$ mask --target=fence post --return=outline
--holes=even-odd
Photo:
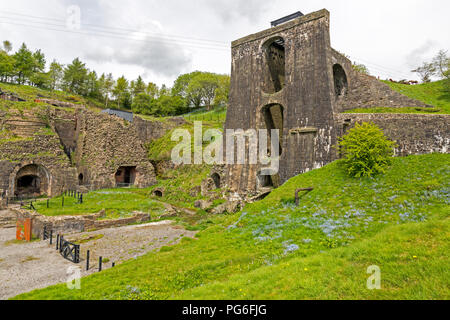
[[[53,235],[53,230],[51,230],[50,233],[50,245],[52,245]]]
[[[64,207],[64,195],[62,198],[62,207]]]
[[[102,258],[100,255],[99,260],[99,272],[102,271]]]
[[[90,250],[87,250],[86,265],[86,271],[90,270],[89,269],[90,254]]]
[[[47,208],[49,208],[49,199],[47,199]]]
[[[112,267],[115,267],[115,262],[113,262],[112,265]]]
[[[57,233],[56,246],[56,250],[60,249],[59,248],[60,235],[58,234]]]

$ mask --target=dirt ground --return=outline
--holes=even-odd
[[[0,228],[0,300],[4,300],[26,292],[56,284],[66,282],[68,277],[67,271],[69,267],[77,266],[81,267],[81,275],[84,276],[98,271],[98,257],[100,256],[107,261],[102,264],[102,269],[111,268],[113,261],[117,265],[124,261],[135,258],[149,252],[157,250],[163,246],[176,244],[184,237],[193,237],[196,233],[172,224],[172,221],[164,221],[160,222],[100,230],[92,232],[87,232],[65,236],[68,241],[80,241],[80,264],[75,264],[62,258],[55,246],[56,241],[50,246],[48,241],[36,241],[29,243],[19,243],[15,241],[15,228]],[[90,270],[86,271],[86,250],[90,250]]]

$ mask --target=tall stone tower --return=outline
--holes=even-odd
[[[271,176],[262,176],[260,165],[229,165],[226,170],[226,180],[230,190],[248,193],[264,187],[276,186],[293,176],[322,166],[336,158],[336,152],[331,147],[336,141],[337,134],[334,126],[333,107],[335,96],[332,56],[332,50],[330,46],[329,13],[326,9],[297,18],[267,30],[237,40],[232,43],[232,63],[230,101],[225,129],[280,129],[280,169],[278,174]],[[342,91],[346,88],[345,73],[342,79]]]
[[[220,170],[224,185],[233,193],[247,196],[264,192],[269,188],[276,187],[296,175],[324,166],[338,158],[337,139],[358,122],[372,122],[378,125],[390,139],[397,141],[396,155],[422,154],[432,152],[448,153],[450,140],[448,127],[449,115],[387,113],[383,114],[350,113],[352,109],[382,107],[396,108],[403,107],[426,108],[430,106],[394,91],[385,83],[372,76],[355,71],[350,60],[330,47],[330,24],[329,13],[326,9],[302,16],[260,32],[232,42],[232,63],[230,97],[225,129],[279,129],[280,141],[280,160],[278,173],[267,176],[262,164],[229,164]]]

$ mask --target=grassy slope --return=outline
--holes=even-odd
[[[407,85],[395,83],[388,81],[382,81],[390,86],[393,90],[397,91],[411,98],[416,99],[436,108],[429,108],[425,109],[417,108],[381,108],[357,109],[346,112],[349,113],[431,113],[450,114],[450,93],[445,91],[443,81],[439,81],[415,85]]]
[[[233,215],[212,217],[202,222],[206,229],[200,232],[194,241],[186,239],[179,245],[165,249],[158,253],[152,253],[82,280],[82,290],[69,291],[64,284],[18,296],[17,299],[156,299],[199,298],[384,298],[388,299],[399,298],[448,298],[448,234],[450,163],[449,155],[434,154],[395,159],[393,166],[385,175],[372,179],[353,179],[346,175],[339,161],[320,169],[293,178],[262,201],[246,206],[243,212]],[[366,268],[373,264],[380,265],[384,290],[374,292],[365,290]],[[315,190],[303,197],[299,209],[293,205],[295,188],[314,186]]]
[[[36,103],[33,101],[40,98],[40,96],[44,97],[48,99],[53,99],[70,103],[84,105],[88,107],[92,110],[97,111],[103,109],[103,105],[102,103],[92,99],[88,99],[83,97],[65,92],[55,90],[55,91],[40,89],[35,87],[24,85],[9,84],[5,83],[0,83],[0,88],[4,91],[16,94],[17,96],[28,101],[24,102],[12,102],[12,105],[20,107],[34,107],[42,104]],[[10,102],[3,101],[2,104]]]

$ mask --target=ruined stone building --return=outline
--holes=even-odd
[[[261,32],[247,36],[232,43],[232,63],[230,97],[225,129],[280,129],[280,169],[278,175],[266,176],[261,174],[261,165],[227,165],[221,177],[230,190],[239,193],[254,193],[266,187],[275,187],[294,176],[325,165],[339,158],[335,147],[340,136],[358,121],[371,121],[380,126],[388,137],[398,142],[397,155],[403,155],[436,152],[448,152],[450,138],[449,125],[450,115],[396,114],[360,114],[342,113],[357,108],[386,107],[427,107],[424,103],[409,98],[391,90],[389,86],[372,77],[355,72],[350,61],[330,46],[330,19],[328,10],[321,10],[281,24]]]
[[[179,125],[179,119],[174,119],[167,122],[149,121],[136,117],[130,122],[116,116],[94,112],[75,105],[71,111],[50,107],[27,110],[25,114],[10,114],[0,111],[0,150],[0,197],[27,197],[44,195],[56,196],[67,190],[90,190],[133,185],[137,187],[147,187],[156,183],[155,170],[147,155],[146,144],[164,135],[166,131]]]

